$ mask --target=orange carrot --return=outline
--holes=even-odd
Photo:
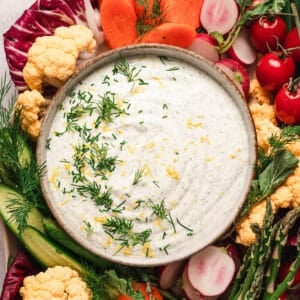
[[[177,23],[190,24],[196,29],[200,27],[200,13],[204,0],[161,0],[161,9],[164,13],[164,21],[167,22]]]
[[[140,40],[141,43],[159,43],[171,45],[186,48],[191,44],[193,40],[196,36],[196,32],[194,27],[188,24],[166,23],[164,23],[151,30],[143,36]]]
[[[101,22],[105,38],[108,45],[112,49],[132,44],[134,44],[137,39],[136,23],[137,19],[133,0],[102,0],[100,12]]]

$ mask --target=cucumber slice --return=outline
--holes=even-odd
[[[107,260],[96,255],[95,255],[87,250],[71,238],[57,223],[57,222],[52,219],[48,218],[44,218],[44,227],[47,235],[62,246],[71,251],[75,253],[101,268],[104,268],[113,267],[113,264]]]
[[[44,234],[35,228],[28,226],[24,230],[20,235],[21,242],[31,255],[43,266],[47,268],[57,266],[68,266],[74,270],[75,270],[81,275],[86,275],[86,270],[82,264],[81,264],[61,247],[52,241]]]
[[[9,229],[18,237],[19,234],[18,225],[12,217],[12,213],[8,207],[10,200],[14,199],[18,199],[19,202],[25,201],[22,195],[17,192],[16,190],[11,187],[4,184],[0,184],[0,215]],[[34,208],[29,212],[27,220],[27,224],[43,232],[44,232],[43,220],[43,216],[38,210]]]

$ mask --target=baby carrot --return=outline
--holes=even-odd
[[[134,1],[130,0],[102,0],[100,12],[101,22],[103,30],[106,40],[108,46],[113,49],[116,48],[132,44],[134,44],[137,39],[136,22],[137,18],[134,5]]]
[[[161,0],[161,9],[164,13],[164,21],[167,22],[177,23],[190,24],[196,29],[200,27],[200,13],[204,0]]]
[[[140,38],[139,42],[144,43],[158,43],[167,44],[184,48],[187,48],[192,42],[196,35],[195,28],[191,25],[187,24],[169,23],[164,23],[154,28],[148,32]]]

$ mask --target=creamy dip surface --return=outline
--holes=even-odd
[[[84,241],[91,251],[114,260],[131,263],[132,258],[155,260],[160,257],[178,255],[187,249],[194,250],[198,239],[209,239],[210,234],[222,225],[224,215],[230,215],[236,208],[236,202],[245,186],[245,178],[251,164],[249,150],[249,138],[239,110],[229,94],[213,79],[199,69],[179,60],[151,55],[137,58],[122,58],[95,71],[78,84],[64,101],[54,118],[47,143],[47,174],[51,190],[51,200],[59,211],[60,216],[76,236],[77,241]]]

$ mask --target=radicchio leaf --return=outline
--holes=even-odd
[[[15,257],[6,274],[0,299],[3,300],[17,300],[21,299],[19,293],[19,289],[22,287],[23,281],[26,276],[33,275],[37,274],[40,270],[40,268],[34,260],[23,250],[19,250]]]
[[[87,26],[91,21],[87,22],[87,14],[89,19],[92,15],[87,13],[85,7],[85,3],[92,3],[88,10],[94,9],[96,16],[98,11],[97,0],[37,0],[29,9],[25,10],[21,17],[11,27],[3,36],[4,40],[4,48],[12,80],[19,91],[23,91],[28,88],[24,80],[22,71],[27,61],[27,52],[37,37],[52,35],[57,27],[64,26],[69,26],[77,24],[83,24]],[[92,30],[96,36],[99,36],[100,28],[96,34],[95,30],[97,30],[94,26]]]

